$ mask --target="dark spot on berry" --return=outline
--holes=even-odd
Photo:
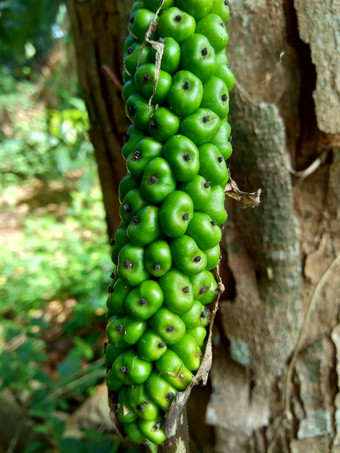
[[[203,48],[201,52],[202,55],[205,56],[208,54],[208,49],[207,48]]]
[[[190,88],[190,82],[188,81],[186,81],[183,86],[184,89],[187,90]]]
[[[144,401],[142,404],[145,406],[148,406],[149,402],[148,401]]]
[[[210,121],[210,116],[204,116],[203,118],[203,122],[206,123]]]
[[[146,304],[147,302],[148,301],[144,298],[141,298],[139,304],[142,306]]]
[[[130,137],[130,135],[126,133],[124,133],[124,141],[127,143],[129,141]]]
[[[133,53],[134,49],[130,47],[129,49],[128,47],[127,53],[130,55]]]
[[[224,23],[223,22],[219,24],[221,25],[219,26],[224,27]]]
[[[110,278],[113,279],[115,278],[115,275],[113,271],[110,275]]]
[[[157,125],[156,121],[155,120],[151,120],[149,124],[150,128],[155,129],[156,129]]]
[[[182,21],[182,17],[179,13],[175,18],[175,19],[177,22],[181,22]]]
[[[129,115],[133,116],[134,114],[135,116],[136,110],[134,106],[130,106],[129,105],[128,110]]]
[[[211,223],[212,226],[216,226],[217,224],[215,220],[212,220]]]
[[[189,286],[185,286],[187,287],[183,287],[182,290],[184,293],[189,293],[190,289]]]
[[[173,399],[175,395],[176,394],[172,392],[168,392],[170,393],[166,394],[166,398],[171,401],[172,399],[173,401]]]
[[[143,78],[144,82],[148,82],[146,83],[150,82],[151,78],[151,75],[147,73],[148,74],[144,74]]]
[[[231,144],[232,140],[232,136],[229,136],[228,139],[228,140]]]
[[[133,265],[131,261],[127,260],[125,260],[124,264],[125,268],[129,270],[132,269]]]
[[[132,219],[133,223],[138,224],[139,222],[139,220],[137,216],[134,216]]]
[[[211,183],[210,182],[206,182],[204,185],[205,188],[209,188],[211,185]]]
[[[137,150],[137,151],[134,152],[134,158],[136,161],[140,159],[141,155],[141,152]]]
[[[229,6],[229,0],[225,0],[224,2],[225,6]]]
[[[130,212],[131,208],[129,204],[124,204],[123,206],[123,210],[126,212]]]
[[[198,262],[200,262],[202,258],[200,257],[202,256],[198,256],[194,257],[193,261]]]
[[[190,214],[186,213],[182,215],[183,220],[188,221],[189,219],[189,215]]]
[[[113,292],[113,288],[114,287],[110,286],[108,288],[108,293],[112,294]]]
[[[126,366],[122,366],[121,368],[120,366],[120,371],[123,373],[127,373],[127,367]]]
[[[122,331],[123,333],[123,325],[121,324],[117,325],[116,328],[117,332],[121,333]]]
[[[183,157],[186,161],[190,161],[191,159],[191,157],[189,153],[187,153],[183,155]]]
[[[158,344],[158,348],[162,349],[163,348],[167,345],[163,342],[162,342]]]
[[[222,98],[222,101],[225,102],[228,100],[228,95],[224,93],[221,98]]]
[[[169,332],[174,332],[175,331],[175,327],[173,326],[169,326],[166,330]]]
[[[209,317],[210,317],[210,311],[207,309],[205,309],[201,314],[201,318],[205,319]]]
[[[200,294],[202,295],[206,293],[207,289],[205,285],[202,285],[199,291],[199,295]]]
[[[155,176],[151,176],[150,181],[151,184],[155,184],[159,181],[158,180]]]
[[[231,68],[231,64],[229,63],[228,62],[227,66],[230,70]]]
[[[139,404],[136,406],[137,410],[141,412],[145,410],[145,406],[143,404]]]
[[[218,162],[221,163],[224,161],[223,157],[221,156],[218,157]]]
[[[154,264],[153,268],[156,272],[157,271],[161,270],[161,265],[159,264]]]

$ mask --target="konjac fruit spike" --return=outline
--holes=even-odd
[[[104,352],[111,403],[116,403],[116,418],[121,424],[121,431],[134,443],[150,442],[158,445],[166,440],[165,417],[178,393],[187,390],[201,366],[218,299],[217,268],[222,256],[219,243],[222,236],[221,227],[227,217],[224,191],[229,178],[226,161],[232,153],[230,126],[228,122],[230,91],[236,83],[225,50],[229,39],[225,24],[229,17],[229,2],[225,0],[143,0],[133,3],[128,22],[129,35],[124,44],[123,98],[126,114],[132,123],[125,132],[122,153],[126,162],[127,174],[119,184],[120,217],[122,221],[111,244],[114,269],[107,299],[108,318],[107,333],[109,341]]]

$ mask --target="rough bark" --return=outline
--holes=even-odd
[[[295,1],[295,9],[292,1],[231,1],[229,56],[239,83],[233,97],[230,117],[235,151],[230,165],[233,177],[242,189],[252,192],[260,186],[263,190],[261,207],[254,211],[243,211],[231,201],[225,235],[229,269],[234,279],[235,295],[231,300],[222,301],[221,338],[226,338],[216,350],[212,376],[212,394],[205,419],[216,428],[216,452],[275,452],[335,451],[339,448],[337,416],[338,401],[339,295],[339,172],[339,123],[340,102],[336,53],[339,54],[340,2]],[[306,173],[293,171],[309,167],[317,159],[316,164]]]
[[[232,175],[241,190],[252,192],[262,187],[262,202],[260,208],[244,210],[232,200],[227,201],[229,216],[225,229],[225,257],[222,270],[226,291],[222,300],[214,339],[215,345],[210,395],[190,400],[188,414],[190,431],[196,446],[192,451],[239,452],[340,452],[339,416],[340,396],[339,252],[340,248],[340,81],[339,77],[340,31],[340,0],[230,0],[231,15],[228,28],[230,39],[228,55],[237,79],[237,86],[232,97],[231,119],[234,153],[230,165]],[[77,52],[79,76],[90,116],[92,140],[95,146],[110,232],[114,231],[118,216],[117,185],[125,170],[120,154],[120,146],[126,125],[119,93],[115,85],[102,71],[103,64],[119,77],[122,58],[122,40],[126,33],[126,16],[132,1],[67,0]],[[198,417],[206,411],[206,424]],[[207,409],[203,406],[208,398]]]

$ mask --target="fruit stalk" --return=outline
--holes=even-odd
[[[189,439],[188,422],[187,417],[186,408],[187,407],[183,406],[182,411],[176,422],[176,424],[173,429],[176,434],[173,436],[167,438],[165,442],[158,446],[158,453],[171,453],[190,452]]]
[[[229,111],[229,93],[235,82],[225,53],[228,37],[225,25],[229,17],[228,1],[221,0],[143,0],[133,3],[128,24],[130,34],[125,42],[123,85],[122,93],[127,115],[132,123],[127,132],[122,153],[126,160],[127,174],[120,183],[119,190],[121,223],[112,242],[112,259],[114,266],[107,302],[108,314],[107,334],[109,341],[105,354],[110,402],[118,430],[134,442],[159,444],[171,451],[173,427],[185,411],[185,402],[194,384],[206,382],[211,363],[211,329],[223,286],[219,278],[218,267],[221,256],[219,243],[222,236],[222,226],[227,217],[224,205],[224,190],[229,178],[226,161],[231,155],[230,127],[227,120]]]

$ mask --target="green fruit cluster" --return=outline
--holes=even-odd
[[[128,23],[129,35],[125,41],[123,98],[127,115],[132,123],[126,134],[122,153],[126,160],[127,174],[120,183],[119,190],[121,223],[116,233],[111,253],[115,269],[107,303],[109,321],[107,328],[108,344],[105,352],[108,388],[117,395],[118,405],[117,416],[127,437],[138,444],[146,440],[160,445],[166,438],[163,428],[164,416],[177,392],[185,391],[200,366],[210,319],[210,305],[217,297],[217,283],[212,272],[220,262],[221,225],[226,221],[224,189],[229,178],[226,161],[231,156],[230,129],[227,119],[229,111],[229,93],[235,82],[224,50],[229,40],[225,25],[229,17],[228,0],[165,0],[157,20],[157,27],[151,39],[165,45],[160,67],[157,71],[156,52],[150,43],[143,45],[147,31],[160,5],[160,0],[143,0],[133,3]]]

